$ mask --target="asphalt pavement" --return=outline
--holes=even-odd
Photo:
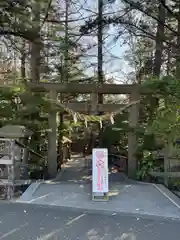
[[[43,206],[30,204],[12,203],[0,203],[0,239],[11,240],[67,240],[136,240],[170,240],[179,240],[180,236],[180,222],[176,221],[156,218],[149,219],[129,216],[124,216],[116,214],[106,214],[94,212],[94,213],[83,212],[80,210],[73,210],[57,207]]]
[[[95,201],[92,201],[92,190],[91,169],[83,157],[76,156],[66,163],[61,173],[57,177],[56,181],[38,182],[32,184],[20,198],[16,200],[17,202],[42,205],[64,207],[68,207],[72,209],[78,209],[82,211],[96,211],[116,213],[125,213],[138,215],[146,215],[180,219],[180,199],[173,195],[169,190],[162,186],[158,186],[154,184],[150,184],[132,181],[125,176],[125,174],[113,171],[109,171],[109,201],[104,203]]]

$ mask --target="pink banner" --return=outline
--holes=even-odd
[[[102,170],[103,172],[104,164],[104,152],[102,151],[97,151],[96,156],[97,160],[96,164],[97,170],[97,189],[100,191],[104,190],[103,189],[103,183],[104,185]]]
[[[93,148],[92,161],[92,188],[93,192],[99,192],[103,193],[108,192],[108,150],[103,148],[95,148],[94,150]]]

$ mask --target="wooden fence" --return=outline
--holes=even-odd
[[[163,178],[164,182],[164,185],[168,187],[169,183],[169,179],[173,178],[176,179],[180,178],[180,172],[177,170],[180,170],[180,157],[176,156],[173,156],[172,151],[171,151],[169,146],[167,144],[164,149],[164,171],[162,172],[152,172],[151,170],[150,174],[149,172],[150,176],[156,177]]]

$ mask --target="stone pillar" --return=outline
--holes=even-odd
[[[52,178],[56,176],[57,172],[57,125],[56,112],[53,108],[53,105],[52,108],[49,112],[49,119],[48,117],[49,123],[49,127],[48,144],[48,173],[50,178]],[[57,99],[57,95],[56,91],[51,91],[49,95],[50,95],[50,99],[51,99],[54,101],[58,100]]]
[[[139,104],[133,104],[129,109],[129,128],[133,131],[129,131],[128,136],[128,176],[133,179],[137,178],[136,177],[137,167],[137,160],[135,156],[137,149],[137,138],[135,133],[134,132],[138,124],[139,112]],[[139,91],[135,89],[130,95],[129,98],[130,103],[134,101],[138,101],[140,96],[139,93]]]

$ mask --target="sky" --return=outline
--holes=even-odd
[[[103,47],[104,59],[103,70],[105,75],[110,78],[113,78],[116,83],[123,83],[127,82],[127,77],[128,73],[132,71],[132,68],[128,64],[128,63],[124,58],[125,52],[129,49],[128,45],[123,43],[125,39],[118,37],[115,42],[115,38],[117,37],[119,31],[119,27],[105,26],[103,32],[104,45]],[[97,16],[97,10],[98,0],[57,0],[58,2],[60,14],[64,15],[65,9],[65,2],[70,1],[69,10],[70,14],[69,19],[73,20],[78,19],[76,22],[70,24],[71,30],[69,31],[79,35],[79,26],[85,23],[84,19],[88,19],[91,15]],[[81,58],[81,62],[83,69],[86,69],[86,74],[90,76],[97,72],[97,34],[95,33],[88,36],[82,37],[79,41],[83,46],[92,45],[96,46],[87,51],[85,57]],[[104,5],[104,9],[103,14],[109,16],[115,13],[119,14],[122,10],[122,5],[121,0],[117,0],[112,4],[108,4]]]
[[[104,44],[103,50],[104,54],[104,61],[103,70],[107,77],[113,77],[117,83],[127,82],[127,74],[132,70],[124,58],[125,51],[129,49],[127,44],[123,44],[124,40],[122,38],[118,38],[116,41],[114,40],[118,33],[119,29],[116,27],[109,26],[111,27],[105,27],[103,32]],[[76,14],[72,14],[69,18],[76,19],[82,19],[87,18],[92,15],[97,15],[97,6],[98,0],[74,0],[75,2],[74,4],[72,0],[70,7]],[[86,72],[88,75],[92,75],[97,69],[97,46],[92,48],[86,53],[86,57],[82,58],[82,62],[86,67],[90,65],[94,64],[94,66],[87,69]],[[112,4],[108,4],[104,6],[104,10],[103,13],[109,16],[113,13],[120,12],[121,10],[121,0],[116,0],[116,2]],[[93,44],[97,45],[97,36],[98,35],[94,34],[90,36],[82,37],[80,41],[83,45]],[[84,20],[78,20],[79,25],[84,24]],[[73,31],[78,32],[78,29],[73,29]],[[77,21],[74,25],[77,25]]]
[[[115,42],[114,38],[118,35],[119,28],[111,26],[107,27],[106,25],[103,32],[104,44],[103,50],[104,54],[104,61],[103,68],[104,72],[107,77],[113,77],[117,83],[124,83],[127,79],[127,75],[132,69],[128,66],[128,62],[124,58],[125,51],[128,50],[128,45],[123,43],[124,40],[120,37]],[[75,23],[71,23],[72,31],[79,34],[79,29],[78,25],[81,25],[85,22],[82,19],[88,19],[88,17],[93,15],[97,17],[97,10],[98,0],[69,0],[71,2],[69,12],[71,12],[69,18],[74,20],[75,19],[81,19],[76,21]],[[86,56],[81,59],[83,68],[86,69],[87,75],[92,75],[97,71],[97,34],[95,33],[92,35],[83,37],[78,41],[83,45],[96,45],[96,46],[92,48],[86,52]],[[109,16],[122,10],[121,0],[117,0],[112,4],[105,4],[103,13]],[[57,0],[59,1],[58,5],[61,13],[64,14],[65,5],[65,1],[69,1],[67,0]],[[91,67],[86,68],[90,65]]]

